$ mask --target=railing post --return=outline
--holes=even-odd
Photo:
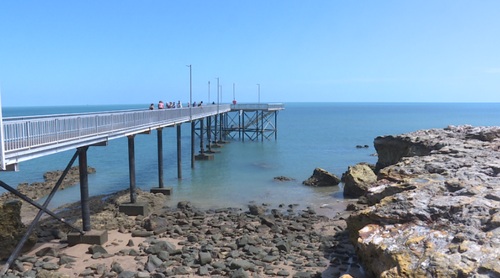
[[[2,170],[6,170],[5,157],[5,145],[4,143],[5,139],[4,132],[3,119],[1,101],[1,88],[0,91],[0,145],[0,166]]]

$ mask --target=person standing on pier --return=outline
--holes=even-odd
[[[164,109],[164,105],[163,101],[159,101],[158,108],[159,109]]]
[[[182,103],[181,105],[180,99],[177,104],[177,108],[182,108]]]
[[[154,110],[154,105],[153,102],[149,108],[149,110]]]

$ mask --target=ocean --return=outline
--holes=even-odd
[[[317,166],[339,176],[350,166],[360,162],[377,163],[373,141],[377,136],[400,134],[420,129],[441,128],[451,125],[495,126],[500,124],[500,103],[285,103],[285,109],[278,114],[278,140],[251,141],[234,139],[211,161],[196,161],[195,169],[190,168],[190,123],[182,124],[182,179],[177,179],[176,128],[168,128],[163,130],[164,168],[165,187],[173,187],[173,195],[166,205],[174,206],[180,201],[190,201],[196,206],[202,208],[213,208],[232,207],[246,208],[249,203],[268,203],[275,207],[281,204],[298,204],[302,207],[334,206],[343,200],[342,185],[322,188],[313,188],[302,185],[302,181],[310,177]],[[121,138],[109,141],[108,147],[90,147],[88,153],[88,165],[95,168],[97,173],[89,175],[89,188],[91,196],[112,193],[129,187],[127,139]],[[68,151],[20,163],[18,172],[0,172],[0,179],[13,187],[22,182],[42,182],[44,172],[64,169],[74,152]],[[135,141],[136,173],[136,186],[146,191],[158,185],[156,131],[148,135],[137,135]],[[147,109],[148,104],[132,105],[72,106],[48,107],[3,107],[2,112],[4,117],[138,109]],[[56,207],[65,203],[78,201],[80,197],[79,185],[58,192],[51,203],[51,207]],[[286,176],[296,180],[286,182],[277,182],[272,179],[277,176]],[[356,148],[356,145],[368,145],[368,148]],[[198,153],[199,143],[197,139],[196,146]],[[0,193],[6,191],[0,187]]]

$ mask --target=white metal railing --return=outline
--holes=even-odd
[[[100,142],[140,132],[152,128],[190,121],[191,117],[195,119],[230,111],[230,104],[223,105],[209,105],[198,107],[155,110],[135,110],[56,115],[20,117],[3,118],[3,143],[4,151],[0,153],[1,168],[5,170],[7,165],[52,153],[66,150],[87,145],[91,143]]]
[[[231,110],[273,110],[271,111],[277,110],[281,110],[285,109],[285,105],[281,103],[246,103],[244,104],[232,104],[231,106]]]

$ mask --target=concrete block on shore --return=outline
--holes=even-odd
[[[205,149],[205,153],[211,154],[214,153],[221,153],[221,151],[219,150],[213,150],[207,149],[206,151]],[[208,148],[208,144],[207,147]]]
[[[153,194],[160,193],[164,195],[169,195],[169,196],[173,194],[173,188],[171,187],[165,187],[163,188],[155,187],[150,189],[150,193],[155,193]]]
[[[68,244],[71,246],[82,243],[88,244],[92,244],[102,245],[108,241],[108,234],[106,230],[93,230],[85,232],[83,235],[78,232],[69,232],[67,236]]]
[[[199,154],[195,156],[195,160],[212,160],[214,159],[214,155],[213,154],[209,154],[203,153],[204,154]]]
[[[134,216],[141,215],[145,216],[148,215],[148,204],[145,202],[138,202],[134,203],[126,202],[127,203],[122,203],[119,207],[119,212],[122,212],[129,216]]]
[[[215,143],[210,146],[213,148],[223,148],[226,146],[219,144]]]

